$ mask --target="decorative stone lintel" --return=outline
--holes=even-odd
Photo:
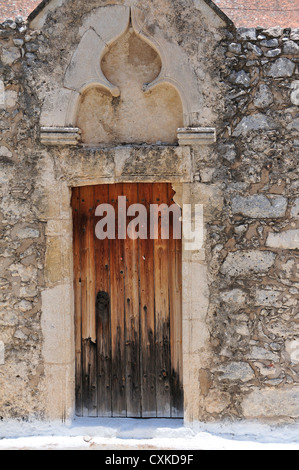
[[[42,144],[47,145],[77,145],[80,141],[81,136],[81,132],[79,128],[67,127],[42,127],[40,136]]]
[[[215,143],[217,139],[216,132],[216,128],[192,127],[188,127],[186,128],[182,128],[178,129],[178,139],[179,145],[183,146],[190,145],[194,146],[203,145],[207,145]]]

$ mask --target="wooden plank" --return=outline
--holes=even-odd
[[[95,256],[94,252],[95,248],[95,222],[94,191],[94,187],[83,187],[80,191],[81,231],[80,237],[81,241],[81,266],[82,274],[81,278],[85,285],[87,295],[85,299],[84,309],[82,312],[82,335],[83,339],[89,339],[95,343],[96,341],[96,327],[95,304],[95,295],[96,291],[95,278]]]
[[[97,299],[96,306],[97,328],[97,373],[98,403],[98,416],[103,417],[112,417],[111,378],[111,336],[110,313],[110,243],[109,239],[101,240],[95,238],[95,254],[96,276],[96,285]],[[95,206],[109,202],[109,185],[101,185],[95,187]]]
[[[126,397],[127,417],[141,417],[141,401],[140,366],[140,345],[139,322],[140,318],[139,293],[139,260],[138,239],[135,239],[135,230],[130,222],[136,217],[128,217],[128,226],[127,237],[124,242],[125,264],[125,334],[126,356]],[[127,199],[127,208],[132,205],[138,203],[138,184],[126,184],[124,187],[124,194]]]
[[[96,277],[96,292],[103,291],[110,293],[110,241],[107,237],[105,240],[100,240],[95,237],[95,255]],[[101,204],[105,204],[109,203],[109,185],[100,185],[95,187],[95,207]],[[97,223],[100,219],[96,218]]]
[[[99,291],[97,295],[96,309],[97,321],[97,360],[98,392],[98,416],[103,417],[111,417],[112,415],[111,378],[111,339],[110,316],[110,297],[108,293],[104,291]]]
[[[176,418],[183,418],[183,388],[182,381],[183,377],[182,372],[182,240],[175,240],[173,236],[173,219],[171,216],[170,221],[169,259],[169,288],[170,310],[170,335],[171,357],[171,377],[170,381],[171,389],[171,417]],[[170,184],[168,190],[168,203],[170,207],[174,203],[173,199],[174,193]]]
[[[97,416],[97,385],[96,362],[96,317],[95,306],[96,302],[95,281],[95,266],[94,243],[95,222],[94,211],[94,187],[85,187],[80,189],[80,213],[81,217],[80,230],[81,271],[81,294],[82,316],[82,364],[83,386],[83,415],[93,417]]]
[[[169,272],[168,259],[169,254],[168,252],[169,244],[168,240],[161,240],[161,217],[159,217],[159,239],[154,241],[154,269],[155,291],[155,314],[156,348],[156,371],[157,417],[170,417],[170,359],[170,326],[169,311],[168,270]],[[164,203],[167,204],[168,198],[168,192],[167,185],[163,184],[153,184],[153,203],[160,205]]]
[[[139,202],[145,206],[148,214],[147,221],[147,228],[148,240],[140,239],[139,244],[140,288],[140,340],[141,346],[140,351],[142,399],[142,418],[153,418],[157,416],[156,383],[156,366],[155,343],[155,297],[154,274],[154,243],[150,236],[150,206],[153,196],[153,184],[139,184]]]
[[[81,311],[81,269],[80,246],[80,188],[73,188],[72,197],[73,230],[73,253],[74,275],[74,284],[75,330],[75,368],[76,372],[75,377],[75,394],[76,400],[75,411],[77,416],[83,416],[83,406],[82,383],[82,349],[81,345],[82,337],[81,318],[82,320]]]
[[[83,383],[83,417],[97,417],[97,384],[96,361],[97,351],[96,344],[89,339],[82,341],[82,361]]]
[[[125,296],[124,275],[125,271],[124,258],[124,240],[118,239],[118,230],[116,236],[116,240],[111,240],[110,243],[111,303],[111,339],[112,361],[112,417],[126,417],[126,386],[125,341]],[[123,194],[123,184],[117,184],[109,186],[109,194],[110,204],[114,205],[116,217],[118,217],[118,196]]]

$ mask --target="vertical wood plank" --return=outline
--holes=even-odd
[[[139,203],[143,204],[147,210],[147,232],[148,236],[147,240],[140,239],[139,244],[140,287],[140,340],[141,346],[140,350],[141,372],[142,402],[142,418],[153,418],[157,416],[156,383],[156,365],[155,342],[155,297],[154,274],[154,243],[150,236],[150,206],[153,196],[153,184],[139,184]]]
[[[128,217],[128,224],[127,237],[124,243],[125,261],[125,334],[126,356],[126,389],[127,417],[141,417],[141,397],[140,374],[140,344],[139,323],[140,319],[139,290],[139,260],[138,239],[134,239],[134,231],[129,224],[135,217]],[[127,199],[127,208],[132,205],[138,203],[138,184],[124,184],[124,194]]]
[[[125,345],[125,302],[124,275],[125,271],[124,258],[124,240],[118,239],[118,230],[116,230],[116,240],[110,240],[110,247],[111,281],[111,338],[112,360],[112,417],[126,417],[126,368]],[[110,203],[115,209],[116,221],[118,217],[118,196],[123,195],[123,184],[117,184],[109,186],[109,195]]]
[[[82,280],[82,284],[85,284],[86,295],[84,299],[84,308],[82,312],[82,335],[83,339],[89,339],[95,343],[96,341],[96,327],[95,304],[95,292],[96,288],[95,283],[95,237],[95,218],[94,195],[94,187],[83,187],[80,191],[81,229],[80,240],[81,238],[81,258]]]
[[[110,316],[110,297],[108,293],[104,291],[99,291],[97,295],[96,307],[97,323],[97,371],[98,403],[97,402],[98,409],[98,416],[103,417],[112,417],[111,379],[111,339]]]
[[[83,415],[93,417],[97,416],[97,384],[96,361],[96,316],[95,307],[96,303],[95,280],[95,263],[94,242],[95,220],[94,213],[95,209],[94,204],[94,187],[85,187],[80,189],[80,211],[81,215],[80,234],[81,266],[82,332],[82,364],[83,386]]]
[[[156,339],[156,366],[157,414],[158,417],[170,417],[170,330],[169,307],[169,277],[168,256],[169,240],[161,240],[161,213],[159,219],[159,239],[154,241],[154,269],[155,291],[155,307]],[[163,184],[154,184],[153,189],[153,203],[160,205],[164,203],[167,204],[168,198],[168,192],[167,185]]]
[[[96,305],[97,327],[97,377],[98,399],[98,416],[103,417],[111,417],[112,413],[111,380],[111,338],[110,299],[111,295],[110,288],[110,242],[108,238],[104,240],[100,240],[95,237],[95,254],[96,276],[96,283],[97,301]],[[109,185],[101,185],[95,187],[95,207],[101,204],[105,204],[109,202]]]
[[[100,240],[95,236],[95,255],[96,277],[96,292],[103,291],[110,293],[110,241],[107,237],[105,240]],[[95,187],[94,192],[95,190],[95,208],[101,204],[105,204],[109,203],[109,185],[101,185]],[[100,219],[96,218],[96,224]]]
[[[81,346],[82,338],[81,317],[82,319],[81,308],[81,269],[80,246],[80,223],[81,219],[80,212],[80,188],[73,188],[72,199],[73,227],[73,254],[74,276],[74,284],[75,330],[75,367],[76,373],[75,380],[76,416],[83,416],[83,405],[82,382],[82,348]]]
[[[173,230],[173,219],[171,216],[170,221],[169,259],[169,289],[170,311],[170,335],[171,357],[171,377],[170,381],[171,391],[171,417],[175,418],[179,418],[183,417],[183,411],[182,358],[182,240],[175,240]],[[168,206],[174,204],[173,199],[174,193],[170,184],[168,187]]]

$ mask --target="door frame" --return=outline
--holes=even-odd
[[[43,397],[46,418],[50,420],[72,420],[75,415],[75,353],[73,263],[73,230],[71,204],[72,187],[87,186],[106,183],[157,182],[171,183],[176,193],[175,200],[178,205],[184,204],[202,203],[207,210],[214,190],[213,186],[193,182],[190,148],[160,147],[154,152],[148,148],[137,149],[147,161],[146,166],[140,159],[140,171],[132,167],[133,174],[128,174],[128,165],[136,151],[133,147],[113,149],[114,167],[114,174],[107,175],[107,159],[112,150],[100,152],[105,157],[102,163],[93,163],[95,156],[94,151],[80,151],[71,165],[67,163],[71,156],[67,154],[62,157],[66,161],[58,168],[50,164],[48,154],[45,158],[46,178],[40,178],[45,196],[44,202],[45,210],[44,214],[46,251],[45,258],[45,286],[41,293],[42,297],[42,317],[41,321],[43,338],[44,380]],[[183,242],[182,262],[183,284],[183,347],[184,419],[186,424],[203,419],[205,397],[202,393],[201,371],[207,371],[214,356],[210,340],[210,336],[206,319],[209,306],[209,294],[208,266],[205,257],[205,249],[195,252],[185,251]],[[176,174],[169,175],[169,165],[164,169],[156,163],[165,155],[172,155],[173,161],[172,173],[175,167]],[[108,176],[98,176],[102,172]]]
[[[156,241],[148,239],[153,229],[150,225],[150,205],[155,204],[173,206],[174,192],[170,183],[142,183],[87,186],[73,189],[72,203],[74,226],[74,263],[75,321],[76,355],[76,409],[78,417],[182,418],[183,408],[182,333],[182,240],[175,240],[175,218],[171,224],[171,238],[164,240],[160,235]],[[131,204],[146,204],[147,224],[147,239],[131,240],[128,234],[124,240],[114,239],[97,240],[95,233],[98,220],[96,213],[98,204],[113,204],[115,212],[114,226],[118,227],[118,196],[125,196],[128,210]],[[104,308],[97,308],[95,296],[101,293],[109,296]],[[126,215],[126,233],[131,217]],[[99,299],[102,303],[103,295]]]

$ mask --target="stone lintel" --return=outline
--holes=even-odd
[[[211,127],[207,128],[203,127],[188,127],[186,128],[182,128],[178,129],[178,137],[179,145],[183,146],[186,145],[198,146],[199,145],[207,145],[215,143],[217,139],[216,133],[216,129]]]

